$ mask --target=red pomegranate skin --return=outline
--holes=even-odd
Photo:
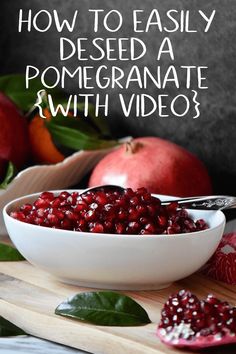
[[[232,285],[236,285],[236,232],[232,232],[234,233],[229,233],[224,235],[215,253],[207,263],[204,269],[203,268],[203,273],[212,278]]]
[[[97,165],[92,172],[89,182],[89,187],[106,184],[113,184],[134,189],[145,187],[152,193],[180,196],[182,197],[212,194],[211,180],[205,167],[201,161],[193,154],[181,147],[169,141],[155,137],[143,137],[132,140],[130,145],[125,144],[119,148],[105,156]]]
[[[29,143],[27,122],[18,110],[14,103],[6,96],[0,91],[0,159],[11,161],[17,168],[21,168],[25,164],[28,159],[29,155]]]

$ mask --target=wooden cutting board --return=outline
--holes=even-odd
[[[0,262],[0,315],[22,328],[29,334],[79,349],[98,354],[165,354],[181,353],[177,350],[169,348],[160,342],[156,335],[156,324],[159,320],[161,307],[169,294],[184,288],[191,290],[200,296],[204,296],[208,293],[213,293],[219,297],[232,303],[236,303],[236,287],[214,282],[199,275],[195,275],[173,285],[167,289],[156,291],[126,292],[127,295],[131,296],[146,309],[153,323],[139,327],[105,327],[90,325],[81,322],[63,318],[54,314],[54,310],[58,304],[71,295],[88,290],[83,288],[63,284],[55,280],[48,274],[32,266],[27,262]],[[236,354],[236,345],[230,348],[216,349],[213,353],[222,354]],[[183,353],[192,353],[188,350]]]

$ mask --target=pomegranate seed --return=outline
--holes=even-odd
[[[159,215],[157,219],[158,224],[162,227],[165,227],[167,224],[167,217],[163,216],[164,215]]]
[[[83,202],[84,201],[88,204],[92,204],[94,200],[94,195],[90,193],[86,193],[88,194],[82,195]]]
[[[71,221],[76,221],[78,220],[78,216],[77,215],[74,211],[70,210],[67,210],[65,213],[66,218],[67,218]]]
[[[40,197],[41,199],[45,199],[51,201],[54,199],[54,194],[51,192],[44,192],[42,193],[41,193]]]
[[[66,191],[64,191],[59,194],[59,198],[62,200],[66,200],[70,195],[70,193]]]
[[[140,228],[140,224],[138,222],[134,221],[130,222],[129,221],[128,228],[129,232],[133,234],[137,233],[135,234],[137,234]]]
[[[61,221],[61,228],[63,229],[70,230],[72,225],[70,220],[69,219],[65,219]]]
[[[98,204],[103,206],[103,205],[107,204],[108,200],[105,193],[103,192],[97,192],[95,199],[95,200]]]
[[[49,220],[50,225],[54,226],[58,224],[59,224],[59,220],[56,215],[50,214],[47,215],[48,222]]]
[[[28,203],[22,206],[17,210],[12,212],[11,216],[16,219],[22,221],[32,224],[69,230],[85,231],[123,234],[127,233],[134,234],[175,234],[203,230],[208,227],[205,221],[200,219],[194,222],[185,209],[179,209],[177,203],[173,202],[167,206],[162,206],[160,200],[153,197],[145,188],[141,188],[135,191],[127,187],[123,192],[117,191],[112,191],[105,192],[101,190],[97,192],[90,192],[80,195],[76,192],[70,193],[66,191],[61,192],[57,197],[51,192],[43,192],[32,205]]]
[[[144,229],[150,233],[153,233],[151,234],[155,233],[155,228],[154,224],[150,223],[146,224]]]
[[[98,233],[102,233],[104,232],[104,228],[102,224],[97,222],[96,222],[90,230],[91,232]]]
[[[37,209],[40,208],[46,208],[50,206],[50,200],[41,198],[40,196],[34,203],[34,205]]]
[[[61,204],[61,202],[60,198],[55,198],[55,199],[51,201],[50,205],[54,208],[58,208]]]
[[[117,216],[119,220],[126,220],[128,216],[128,214],[124,209],[120,209],[120,211],[119,211]]]
[[[30,213],[33,208],[33,206],[32,205],[27,203],[28,204],[23,204],[25,205],[21,206],[20,210],[25,214],[26,214]]]
[[[136,208],[132,207],[130,209],[129,207],[128,214],[129,212],[128,219],[130,221],[136,221],[139,217],[139,213]]]
[[[125,228],[124,224],[120,223],[116,223],[118,224],[115,224],[115,229],[117,234],[121,234],[125,233]]]
[[[130,204],[135,206],[139,206],[138,205],[140,201],[138,197],[136,196],[132,197],[130,200]]]
[[[16,212],[18,211],[14,212],[11,212],[10,215],[12,217],[15,219],[20,220],[18,221],[23,221],[27,218],[26,217],[23,211],[22,212],[20,211]]]
[[[88,210],[90,211],[86,212],[85,216],[85,220],[88,221],[92,221],[96,220],[96,212],[93,210]]]

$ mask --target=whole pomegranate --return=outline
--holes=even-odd
[[[28,129],[26,121],[19,111],[13,102],[6,96],[0,91],[0,165],[5,164],[4,160],[5,161],[11,161],[17,168],[21,168],[25,163],[29,156],[29,146]],[[0,171],[3,171],[3,167],[1,167]]]
[[[141,137],[133,140],[105,156],[95,167],[90,178],[89,183],[90,187],[98,185],[109,184],[113,184],[136,189],[143,187],[147,188],[150,192],[154,193],[180,196],[184,197],[187,196],[206,195],[212,192],[211,180],[206,169],[201,161],[195,156],[183,148],[169,141],[154,137]]]

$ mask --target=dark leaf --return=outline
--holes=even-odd
[[[25,335],[26,333],[21,329],[5,319],[4,318],[0,316],[0,337],[16,336],[21,335]]]
[[[25,75],[21,74],[10,74],[12,75],[0,76],[0,91],[4,92],[22,111],[26,112],[30,110],[35,103],[37,98],[37,92],[44,88],[40,80],[36,78],[31,80],[29,84],[29,89],[26,89],[25,80]],[[57,100],[61,99],[62,95],[62,91],[56,89],[47,89],[48,93],[51,93]]]
[[[0,184],[0,189],[6,189],[7,187],[13,179],[15,176],[17,171],[15,166],[14,165],[11,161],[9,161],[7,169],[6,174],[3,181]]]
[[[111,136],[111,133],[109,127],[107,123],[107,118],[101,117],[100,116],[96,117],[95,112],[95,107],[91,102],[88,106],[89,119],[91,119],[92,123],[96,126],[99,132],[104,136]],[[78,107],[79,110],[84,111],[84,108],[85,104],[83,103],[79,103],[77,107]]]
[[[84,118],[70,116],[66,117],[61,114],[59,114],[54,117],[51,118],[50,122],[47,123],[50,125],[50,123],[65,127],[72,128],[80,131],[97,139],[98,137],[99,139],[100,135],[89,123],[87,119],[83,117]]]
[[[0,243],[0,261],[20,261],[24,260],[24,258],[19,252],[17,249],[11,246],[6,244]]]
[[[73,297],[68,299],[62,303],[55,309],[55,314],[83,321],[97,325],[110,326],[136,326],[151,323],[147,313],[139,304],[129,297],[115,292],[108,292],[103,291],[99,292],[89,292],[78,294]]]
[[[96,132],[91,132],[92,128],[84,127],[83,124],[79,125],[79,119],[77,123],[73,119],[65,117],[57,117],[46,123],[48,129],[51,134],[53,139],[59,144],[68,148],[75,150],[75,151],[80,150],[90,150],[103,149],[116,146],[119,142],[112,140],[107,140],[99,139]]]

